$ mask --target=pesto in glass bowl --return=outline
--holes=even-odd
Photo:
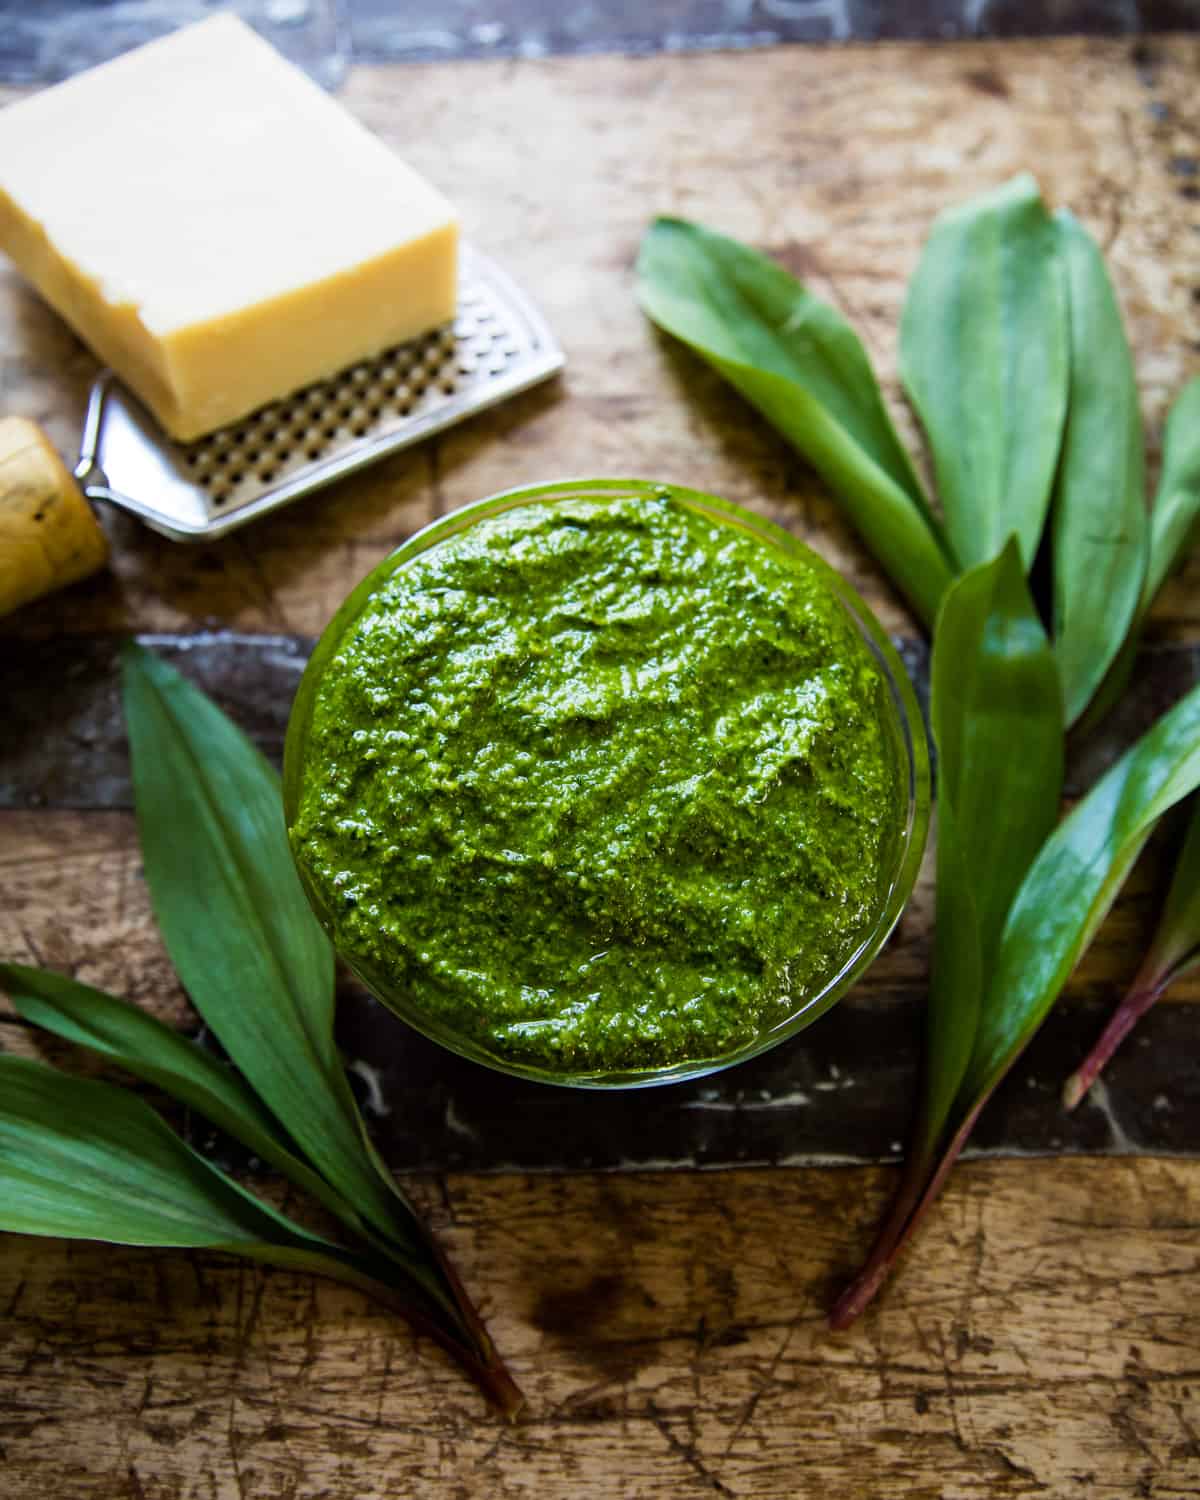
[[[803,544],[747,510],[686,489],[640,481],[583,480],[509,492],[445,516],[394,552],[355,589],[322,636],[301,683],[286,737],[285,808],[292,848],[307,894],[342,958],[383,1002],[424,1033],[474,1060],[541,1081],[591,1086],[628,1086],[695,1077],[749,1057],[793,1034],[829,1007],[877,955],[912,890],[929,819],[929,767],[923,726],[903,667],[869,611],[840,577]]]

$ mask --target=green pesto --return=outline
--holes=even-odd
[[[502,1060],[562,1074],[657,1068],[729,1054],[790,1014],[846,964],[875,918],[900,827],[899,757],[884,718],[882,673],[821,570],[663,496],[658,499],[562,500],[510,509],[437,543],[385,577],[332,654],[316,690],[291,841],[340,951],[378,986],[402,995],[432,1023]]]

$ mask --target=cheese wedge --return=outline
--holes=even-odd
[[[450,203],[248,27],[231,14],[220,14],[0,110],[0,245],[51,304],[144,401],[174,438],[193,439],[343,367],[450,320],[455,312],[458,225]]]

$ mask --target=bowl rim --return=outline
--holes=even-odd
[[[285,736],[283,784],[284,813],[293,860],[308,900],[339,957],[373,995],[415,1030],[460,1056],[504,1074],[561,1087],[620,1091],[699,1079],[748,1061],[792,1038],[840,1000],[879,955],[910,898],[921,864],[931,816],[931,769],[925,721],[909,676],[892,642],[861,596],[818,552],[772,520],[724,498],[665,481],[610,478],[563,479],[510,488],[455,509],[426,524],[375,565],[350,592],[320,635],[298,685]],[[333,918],[320,892],[314,888],[292,846],[292,829],[302,792],[304,757],[319,681],[343,637],[386,579],[414,558],[476,524],[522,506],[576,499],[660,499],[666,497],[718,523],[730,525],[815,569],[831,588],[875,657],[888,691],[886,698],[892,709],[890,728],[900,754],[901,779],[907,762],[908,800],[903,826],[898,830],[895,865],[876,920],[836,972],[800,1006],[730,1053],[653,1068],[579,1072],[557,1071],[505,1060],[392,992],[386,978],[365,961],[338,948],[332,936]]]

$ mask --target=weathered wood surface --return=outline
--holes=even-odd
[[[374,1496],[794,1496],[1193,1495],[1200,1487],[1199,1163],[1129,1159],[971,1163],[959,1174],[903,1276],[858,1332],[836,1340],[820,1333],[820,1308],[865,1245],[889,1175],[876,1167],[418,1180],[533,1401],[530,1424],[501,1433],[436,1353],[340,1290],[197,1258],[6,1241],[0,1249],[0,1492],[17,1500],[53,1493],[106,1500],[374,1500]],[[866,335],[894,398],[894,336],[904,282],[937,209],[1028,165],[1054,200],[1071,203],[1103,238],[1133,334],[1152,444],[1170,393],[1200,365],[1200,188],[1184,167],[1200,150],[1200,38],[1088,43],[556,61],[355,72],[348,104],[458,198],[470,233],[534,290],[569,352],[566,378],[214,548],[182,549],[109,515],[113,571],[3,623],[0,653],[17,657],[56,637],[215,630],[311,638],[358,576],[433,514],[500,488],[566,473],[638,473],[677,479],[751,503],[807,538],[862,589],[895,635],[915,628],[804,466],[706,372],[647,330],[629,295],[633,255],[646,219],[659,210],[703,217],[772,251],[847,309]],[[130,815],[118,810],[0,813],[0,952],[69,967],[188,1025],[187,1010],[150,931]],[[46,422],[64,454],[77,439],[92,360],[33,297],[0,275],[0,402]],[[1072,987],[1070,1004],[1110,1004],[1154,918],[1151,870],[1138,875]],[[919,996],[927,959],[929,890],[923,885],[871,981],[900,1013]],[[1167,589],[1151,640],[1192,646],[1200,637],[1200,557]],[[28,1050],[29,1032],[0,1019],[2,1044]]]
[[[879,1169],[630,1176],[441,1178],[423,1196],[531,1399],[530,1421],[507,1431],[485,1417],[475,1396],[432,1348],[341,1288],[194,1255],[170,1256],[14,1240],[0,1257],[0,1475],[9,1500],[290,1500],[580,1500],[699,1500],[716,1495],[782,1500],[995,1500],[999,1497],[1184,1500],[1200,1491],[1200,1363],[1195,1292],[1200,1231],[1200,1163],[1124,1161],[966,1165],[887,1299],[847,1336],[827,1335],[819,1310],[861,1246],[881,1205],[888,1175]]]

